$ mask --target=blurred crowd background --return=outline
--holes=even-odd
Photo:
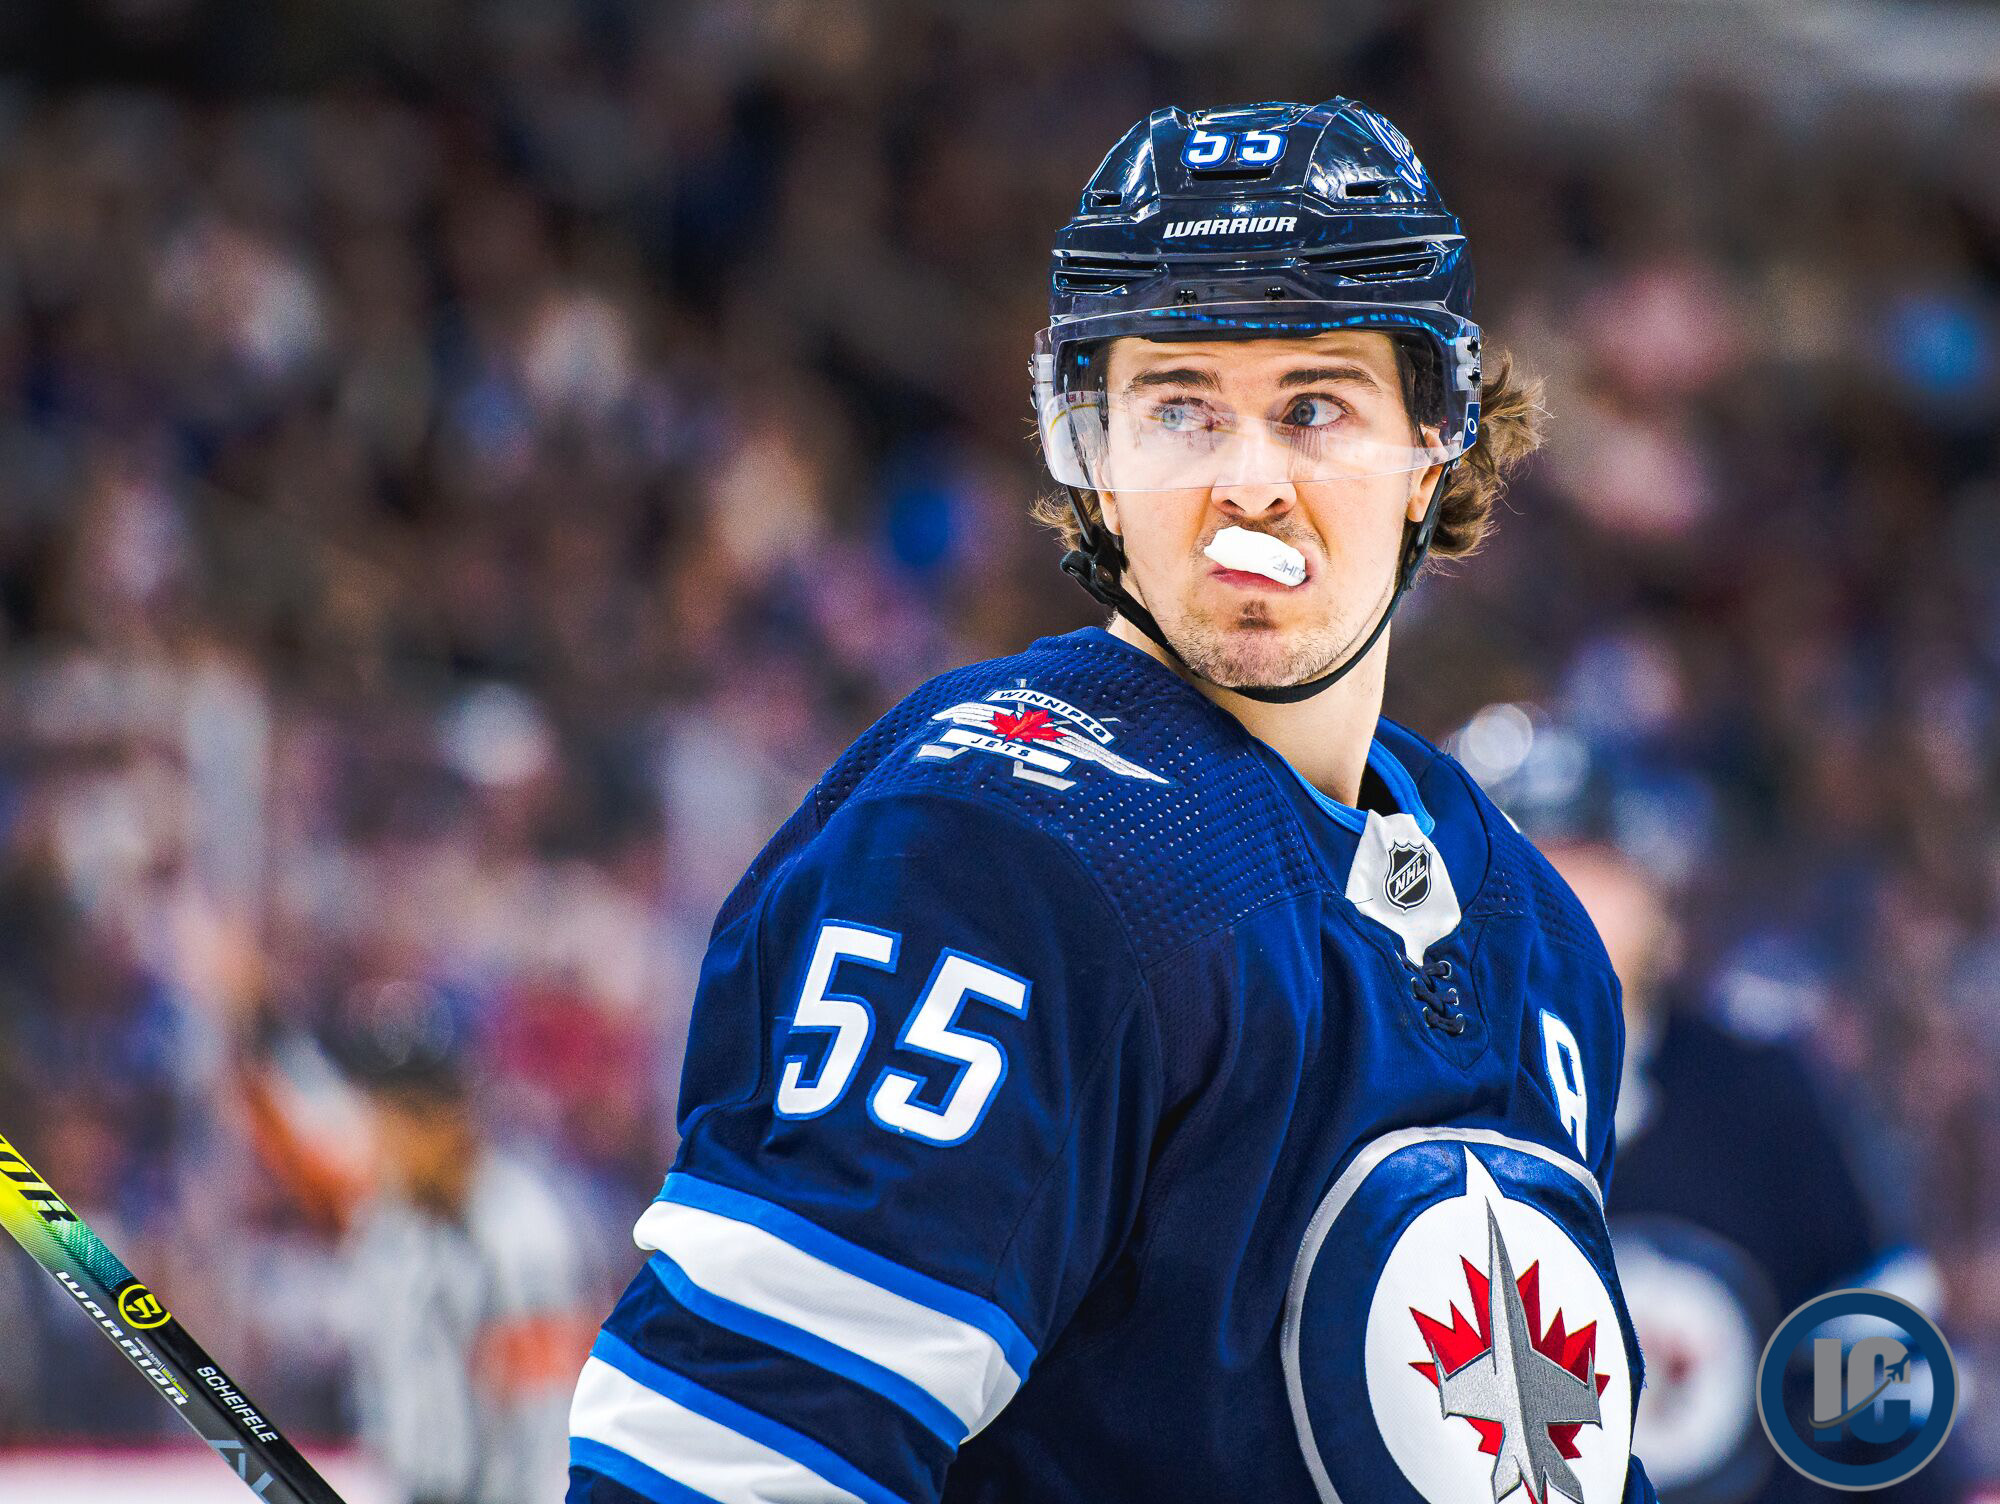
[[[1934,1258],[1948,1330],[1967,1369],[2000,1386],[2000,754],[2000,74],[2000,44],[1944,5],[1929,53],[1875,38],[1869,6],[1823,7],[1817,31],[1766,7],[1047,0],[430,0],[69,0],[0,14],[0,1107],[6,1131],[292,1431],[338,1437],[354,1425],[331,1290],[338,1226],[264,1127],[270,1086],[325,1146],[347,1145],[340,1039],[386,989],[418,989],[446,1012],[486,1137],[537,1167],[564,1200],[593,1320],[632,1266],[627,1229],[671,1158],[678,1058],[698,959],[718,899],[827,760],[924,676],[1095,619],[1024,514],[1043,479],[1027,412],[1026,353],[1045,312],[1047,241],[1110,142],[1155,105],[1357,95],[1403,126],[1469,230],[1489,337],[1547,376],[1552,435],[1482,557],[1430,577],[1398,620],[1388,709],[1499,779],[1527,764],[1603,774],[1607,827],[1681,911],[1680,993],[1728,1030],[1801,1049],[1886,1229]],[[0,1441],[163,1434],[177,1423],[19,1260],[0,1258],[0,1339],[36,1356],[0,1355]],[[2000,1478],[2000,1406],[1969,1399],[1959,1421],[1974,1475]]]

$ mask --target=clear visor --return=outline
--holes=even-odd
[[[1449,317],[1410,317],[1397,310],[1294,302],[1278,317],[1269,303],[1158,310],[1055,326],[1037,340],[1036,398],[1040,435],[1050,471],[1063,485],[1119,493],[1242,485],[1323,483],[1418,471],[1458,458],[1477,431],[1477,329]],[[1407,359],[1399,361],[1395,343],[1407,342]],[[1423,411],[1412,414],[1409,393]]]

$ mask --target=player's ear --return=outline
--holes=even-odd
[[[1099,515],[1103,526],[1111,532],[1122,535],[1115,498],[1112,493],[1105,491],[1094,492],[1097,500]]]
[[[1443,469],[1441,465],[1433,465],[1420,471],[1411,471],[1412,483],[1406,503],[1406,518],[1412,523],[1419,523],[1423,520]]]
[[[1406,502],[1406,517],[1410,523],[1420,523],[1428,509],[1443,467],[1439,465],[1432,465],[1419,471],[1411,471],[1412,487]],[[1441,440],[1438,429],[1429,423],[1416,426],[1416,432],[1422,444],[1434,450]]]

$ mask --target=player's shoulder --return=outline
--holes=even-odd
[[[1584,969],[1609,977],[1612,968],[1595,926],[1574,892],[1546,856],[1528,839],[1455,757],[1415,732],[1385,719],[1377,732],[1411,776],[1436,823],[1432,836],[1458,881],[1465,878],[1460,896],[1467,923],[1479,919],[1518,920],[1542,942],[1558,947]]]
[[[1049,882],[1072,878],[1094,888],[1117,916],[1143,964],[1285,892],[1312,885],[1312,861],[1248,732],[1153,658],[1093,628],[1038,641],[1023,652],[954,670],[922,686],[866,732],[821,779],[812,800],[816,842],[858,830],[907,829],[933,816],[942,840],[963,860],[1018,861]]]
[[[831,767],[817,790],[824,806],[895,787],[980,788],[1010,803],[1032,789],[1053,795],[1081,791],[1099,801],[1172,785],[1172,775],[1136,760],[1145,742],[1169,740],[1194,753],[1226,754],[1227,721],[1162,665],[1099,629],[1090,629],[1039,640],[1017,653],[957,668],[926,682],[870,727]]]

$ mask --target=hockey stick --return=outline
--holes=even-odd
[[[265,1504],[343,1504],[335,1492],[141,1283],[40,1177],[6,1138],[0,1135],[0,1223],[61,1284],[108,1337]]]

